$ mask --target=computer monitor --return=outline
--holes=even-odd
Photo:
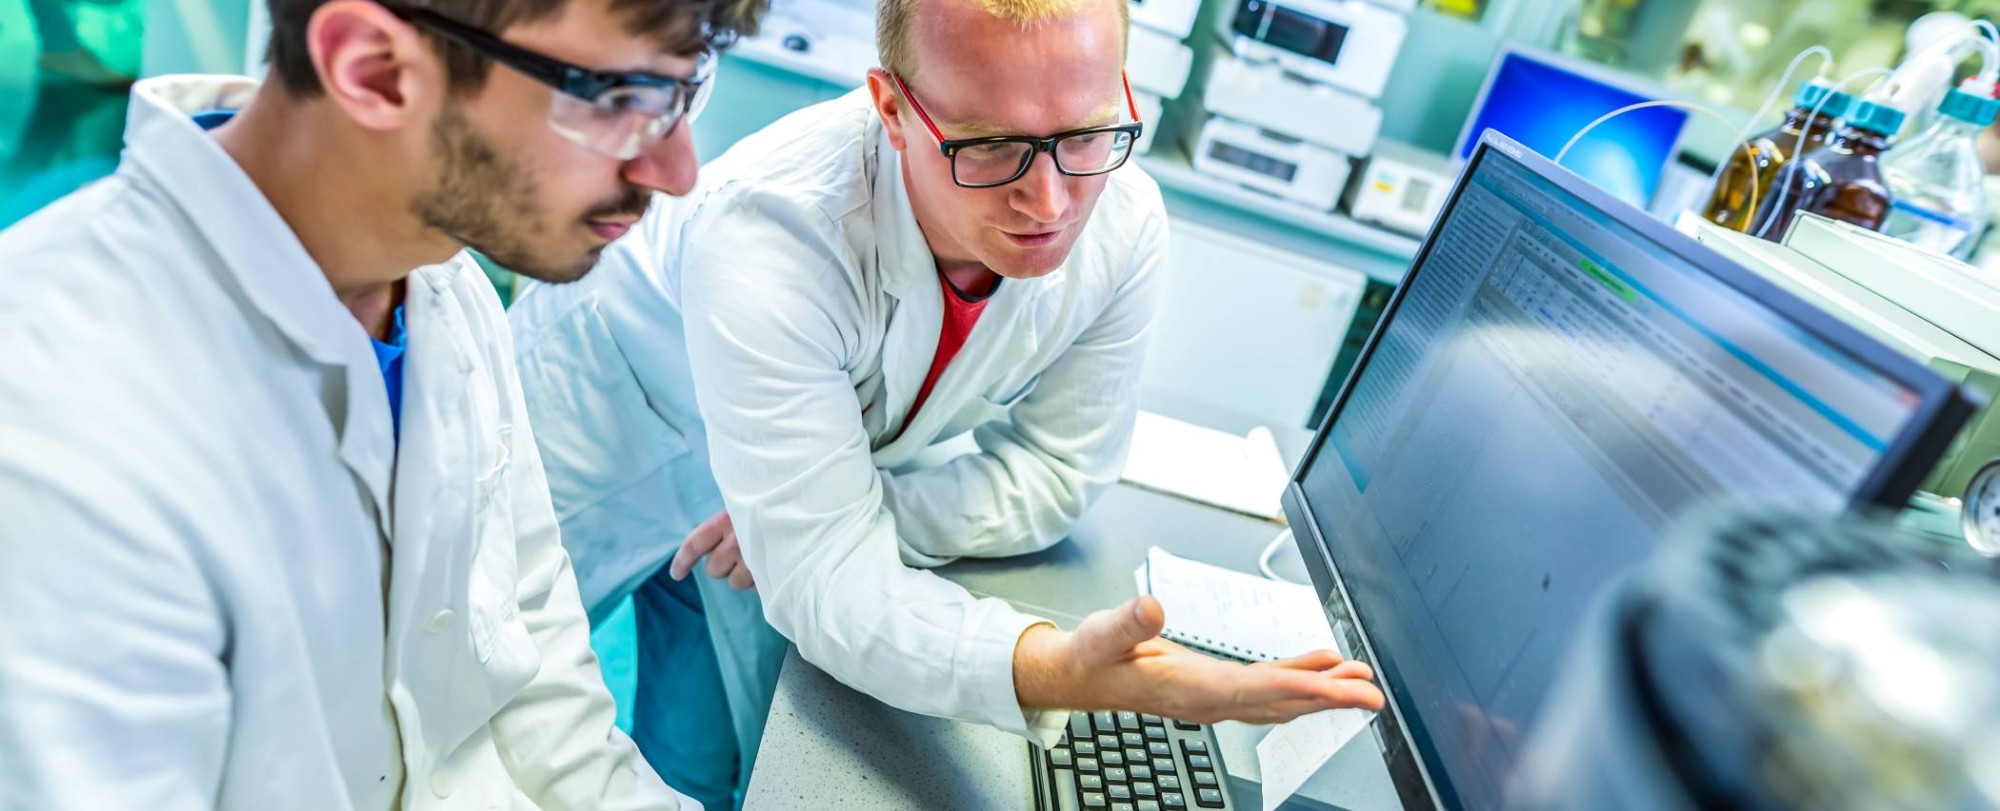
[[[1522,740],[1531,731],[1575,624],[1599,593],[1649,554],[1671,520],[1700,504],[1727,498],[1836,514],[1857,504],[1902,504],[1972,409],[1966,394],[1939,377],[1512,142],[1491,133],[1474,152],[1450,200],[1391,301],[1283,496],[1284,508],[1328,615],[1349,654],[1374,665],[1390,702],[1374,726],[1406,809],[1501,809]]]
[[[1543,156],[1554,157],[1574,135],[1602,115],[1626,106],[1660,98],[1633,81],[1603,68],[1549,54],[1510,46],[1501,50],[1487,76],[1453,154],[1461,160],[1469,156],[1485,130],[1495,129]],[[1673,156],[1690,114],[1678,108],[1657,107],[1632,111],[1604,123],[1572,148],[1562,164],[1631,205],[1646,207],[1660,187],[1664,170]]]

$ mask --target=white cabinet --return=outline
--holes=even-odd
[[[1247,415],[1274,425],[1304,427],[1346,335],[1367,280],[1364,273],[1246,239],[1181,217],[1171,222],[1168,298],[1154,324],[1141,385],[1149,391],[1164,391]]]

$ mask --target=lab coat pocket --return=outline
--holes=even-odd
[[[518,585],[519,577],[513,505],[508,488],[511,459],[511,429],[502,428],[492,468],[477,482],[476,538],[468,593],[469,623],[478,660],[497,682],[525,684],[539,666],[533,640],[519,611]]]

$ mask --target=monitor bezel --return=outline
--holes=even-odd
[[[1855,492],[1849,508],[1904,505],[1976,406],[1970,394],[1942,377],[1769,282],[1500,133],[1489,129],[1462,168],[1449,196],[1316,430],[1282,494],[1281,503],[1329,623],[1351,646],[1357,643],[1390,699],[1376,725],[1393,783],[1406,811],[1459,808],[1456,791],[1446,782],[1441,789],[1419,742],[1411,739],[1402,704],[1403,685],[1395,683],[1354,603],[1303,490],[1303,480],[1397,314],[1414,278],[1434,250],[1440,228],[1460,201],[1471,176],[1496,151],[1608,215],[1616,223],[1739,292],[1765,304],[1805,332],[1851,354],[1856,361],[1915,391],[1919,398],[1911,418]]]

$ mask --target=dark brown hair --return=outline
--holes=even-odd
[[[630,31],[655,37],[667,51],[683,56],[697,54],[706,44],[724,47],[740,36],[753,35],[769,0],[597,0],[608,3],[612,13],[621,16]],[[270,74],[291,93],[302,96],[317,95],[322,89],[306,45],[306,30],[311,17],[326,0],[269,0],[271,35],[268,50]],[[396,0],[395,6],[427,9],[489,32],[498,33],[514,25],[546,19],[560,11],[567,0]],[[433,37],[454,91],[475,90],[482,84],[492,64],[467,48]]]

